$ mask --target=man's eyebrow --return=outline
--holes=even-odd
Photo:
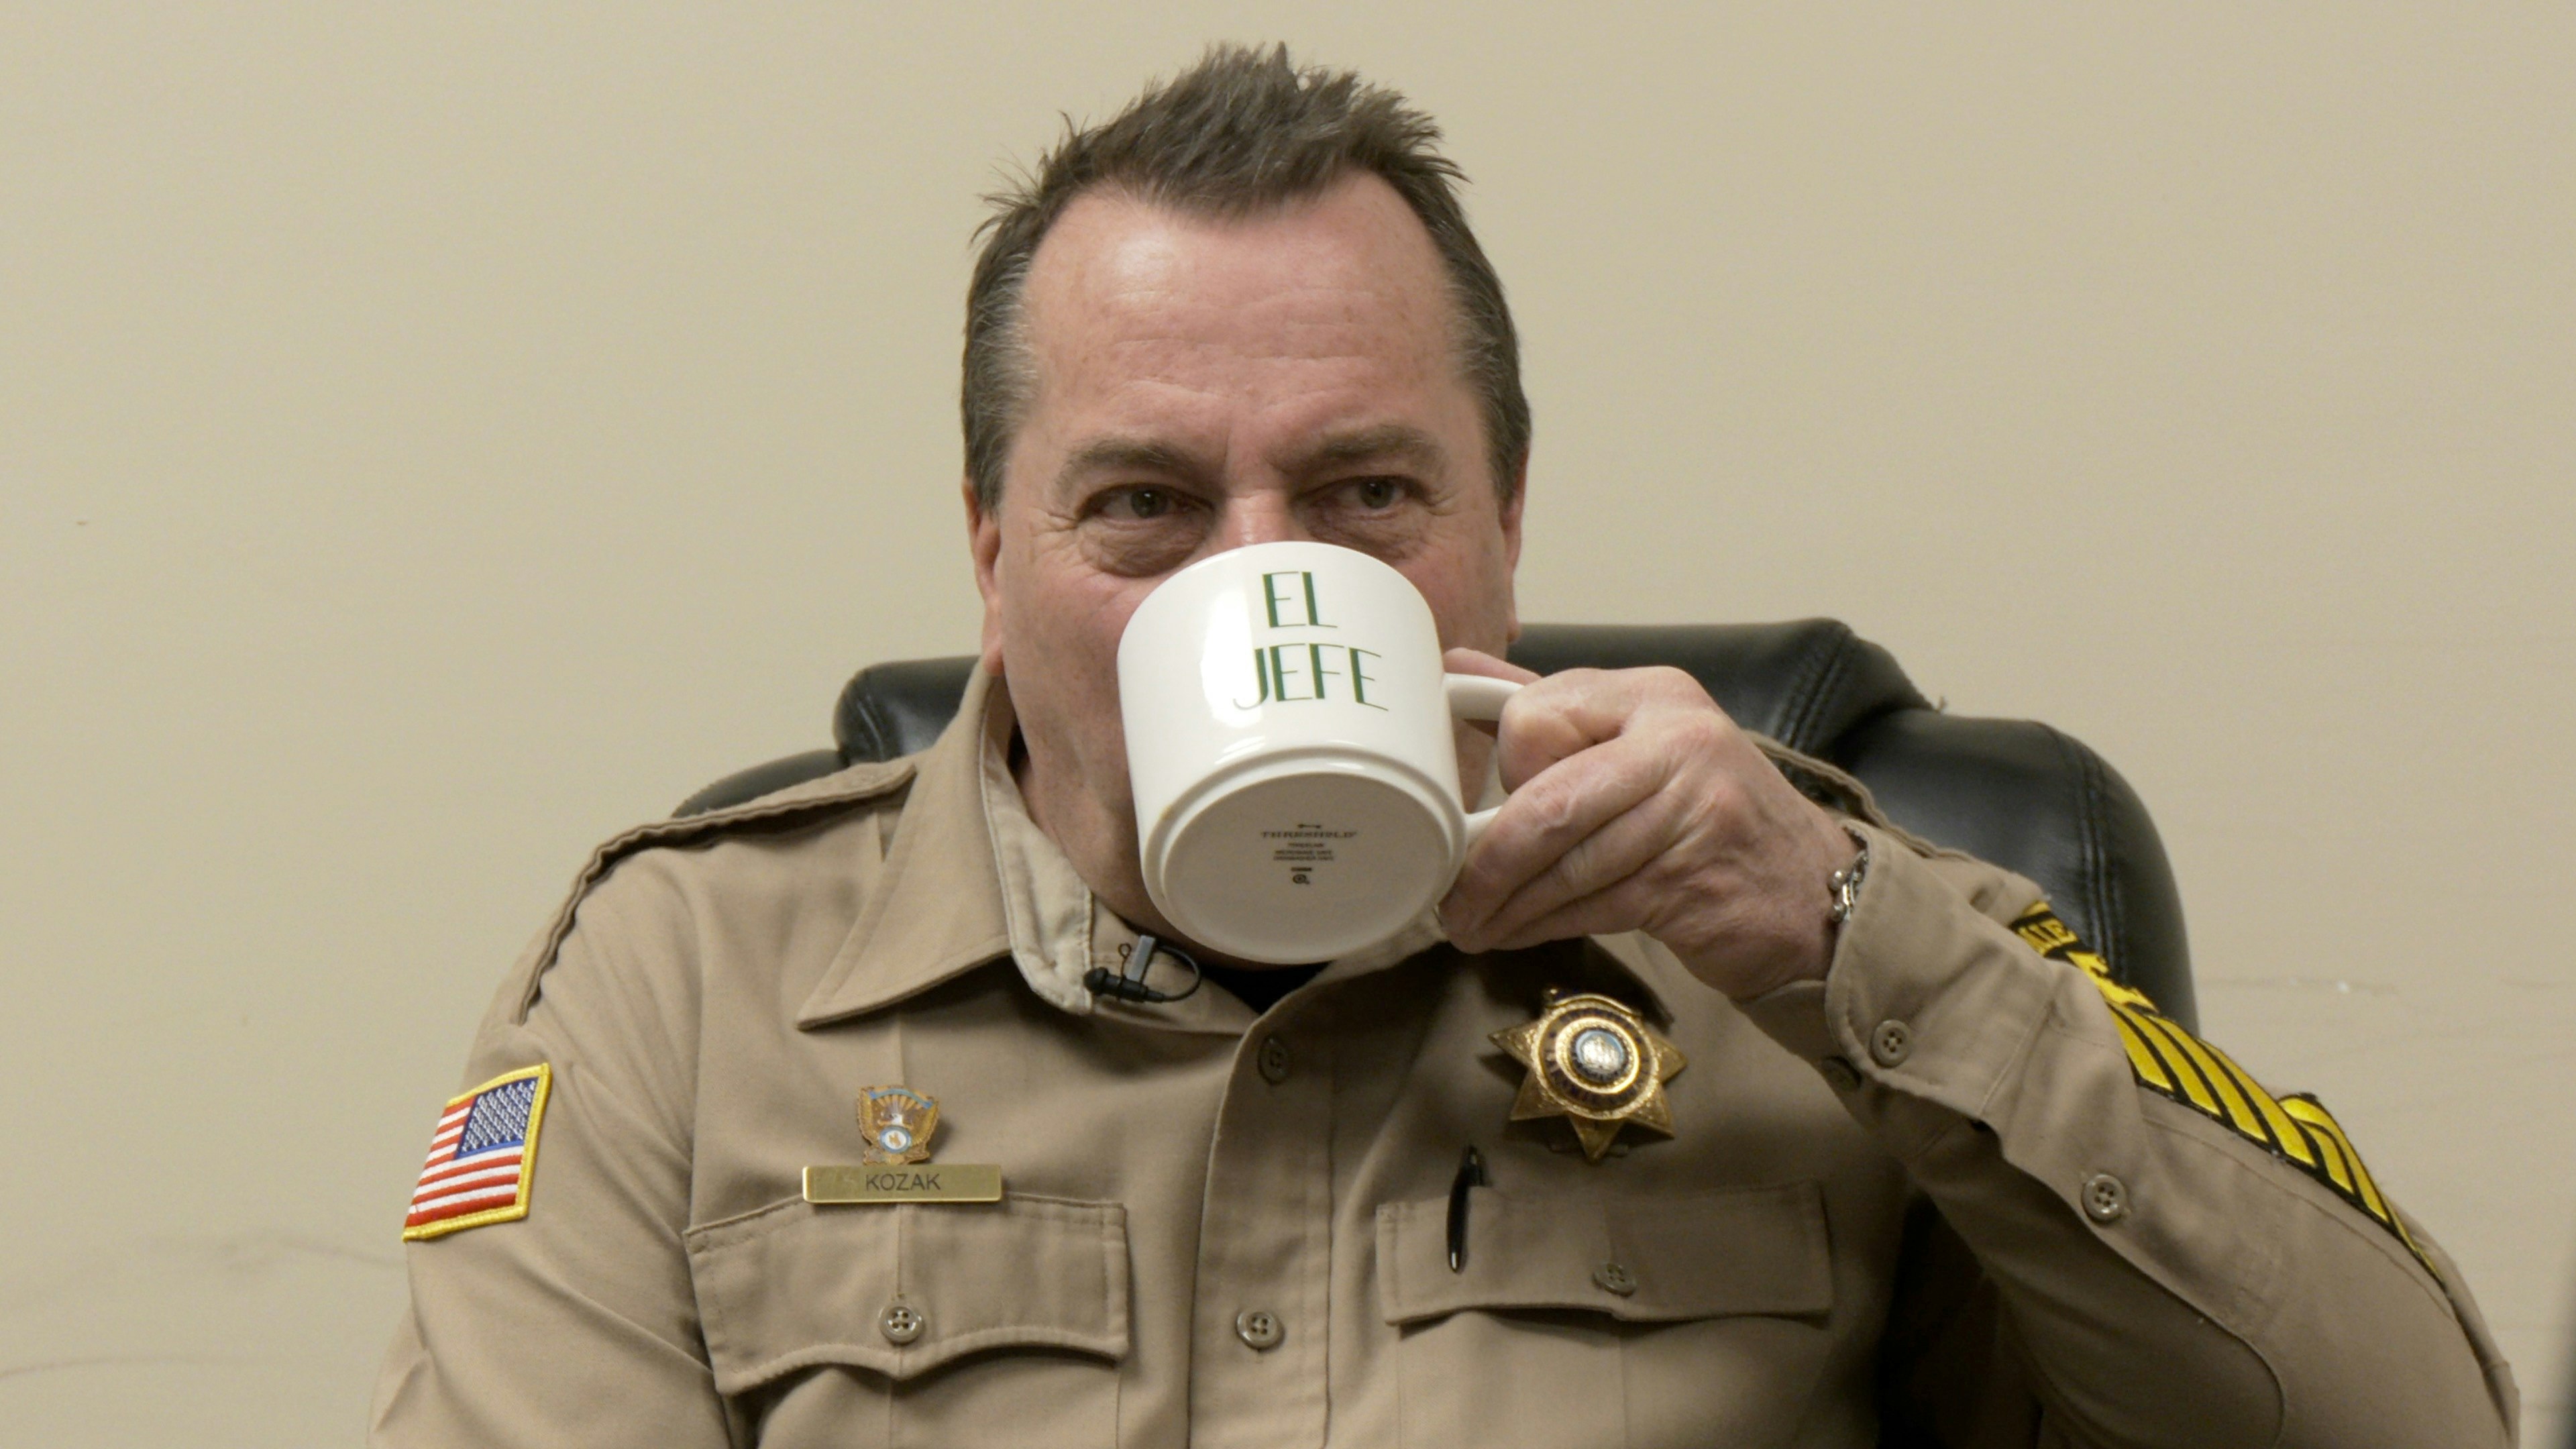
[[[1426,470],[1434,470],[1445,462],[1445,452],[1431,434],[1408,424],[1391,422],[1325,437],[1292,450],[1282,459],[1283,471],[1295,476],[1309,475],[1348,465],[1373,461],[1393,461],[1407,463]]]
[[[1056,478],[1059,487],[1086,475],[1105,473],[1140,473],[1194,477],[1206,471],[1201,462],[1174,445],[1145,438],[1111,436],[1091,440],[1070,451]]]

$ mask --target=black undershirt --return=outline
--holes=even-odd
[[[1324,969],[1323,964],[1254,968],[1207,964],[1200,967],[1206,978],[1235,995],[1258,1015],[1265,1012],[1282,999],[1310,981]]]

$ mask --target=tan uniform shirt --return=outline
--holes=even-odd
[[[543,1063],[550,1091],[527,1164],[526,1214],[409,1245],[412,1302],[379,1384],[374,1436],[387,1445],[1791,1445],[1958,1444],[2465,1446],[2510,1442],[2514,1389],[2462,1283],[2422,1230],[2396,1218],[2319,1112],[2263,1094],[2154,1018],[2086,972],[2014,876],[1871,829],[1874,864],[1826,981],[1737,1007],[1637,940],[1462,957],[1430,933],[1333,965],[1260,1018],[1214,987],[1169,1006],[1094,1001],[1080,977],[1134,939],[1028,820],[1003,761],[1012,726],[1004,694],[979,678],[948,735],[921,757],[848,770],[718,815],[651,825],[609,844],[501,992],[473,1048],[468,1085]],[[1523,1072],[1489,1037],[1533,1018],[1549,988],[1601,991],[1643,1012],[1688,1058],[1668,1087],[1676,1136],[1626,1132],[1621,1151],[1589,1163],[1561,1121],[1507,1122]],[[999,1164],[1007,1195],[995,1205],[813,1206],[800,1197],[801,1168],[859,1161],[856,1094],[897,1083],[937,1099],[936,1161]],[[1452,1175],[1473,1143],[1492,1180],[1469,1194],[1467,1261],[1451,1272],[1444,1230]]]

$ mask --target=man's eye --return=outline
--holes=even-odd
[[[1180,501],[1171,489],[1146,487],[1121,490],[1108,496],[1103,502],[1099,511],[1114,519],[1150,520],[1167,516],[1179,506]]]
[[[1400,480],[1389,478],[1366,478],[1355,481],[1348,486],[1350,498],[1361,507],[1370,511],[1382,511],[1392,507],[1405,496],[1406,488]]]

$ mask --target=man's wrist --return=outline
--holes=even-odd
[[[1812,945],[1798,965],[1727,993],[1739,1006],[1793,985],[1824,982],[1830,974],[1843,927],[1857,908],[1870,865],[1870,838],[1856,823],[1837,817],[1833,822],[1849,839],[1853,853],[1825,877],[1820,899],[1809,916]]]
[[[1828,912],[1834,935],[1838,941],[1840,929],[1847,922],[1857,907],[1858,899],[1870,865],[1870,840],[1866,833],[1848,820],[1837,821],[1856,847],[1856,852],[1848,864],[1832,873],[1828,883],[1829,903]]]

